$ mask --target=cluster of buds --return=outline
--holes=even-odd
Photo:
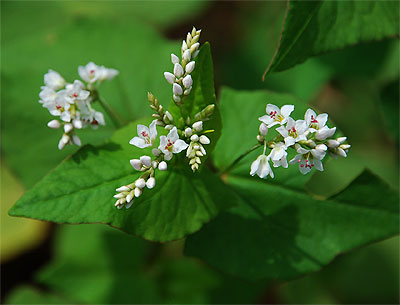
[[[41,86],[40,98],[39,102],[54,116],[59,117],[59,119],[54,119],[47,123],[49,127],[55,129],[63,127],[64,132],[59,142],[58,147],[61,151],[67,144],[75,144],[80,146],[81,142],[79,138],[75,133],[75,129],[81,129],[90,126],[95,129],[100,125],[105,125],[104,117],[102,113],[92,108],[92,102],[96,100],[97,96],[97,92],[93,86],[107,79],[111,79],[118,74],[117,70],[95,65],[91,62],[85,66],[79,66],[78,71],[81,78],[86,84],[79,80],[76,80],[72,83],[67,83],[63,77],[56,71],[50,70],[44,76],[44,80],[45,86]]]
[[[200,43],[198,42],[200,37],[201,30],[197,30],[193,26],[193,30],[187,34],[187,39],[182,41],[181,54],[182,59],[180,60],[178,56],[172,53],[171,56],[171,61],[174,66],[173,73],[165,72],[164,75],[166,79],[173,87],[173,99],[177,105],[183,105],[183,97],[189,95],[192,89],[193,80],[192,79],[191,74],[195,67],[195,63],[194,58],[198,55]]]
[[[297,153],[293,159],[289,161],[289,164],[298,164],[299,170],[302,174],[307,174],[315,167],[316,170],[323,171],[322,161],[328,151],[335,159],[339,156],[346,157],[348,151],[351,146],[345,143],[347,137],[332,138],[336,131],[336,127],[330,128],[326,125],[328,118],[326,113],[318,115],[311,109],[307,109],[303,120],[295,120],[289,116],[294,111],[294,105],[285,105],[279,109],[276,105],[268,104],[266,108],[266,115],[259,118],[261,122],[256,140],[265,147],[263,153],[252,163],[250,173],[253,177],[256,173],[260,178],[264,178],[268,176],[274,177],[270,164],[270,160],[274,167],[288,167],[287,156],[287,148],[294,148]],[[266,137],[270,128],[277,125],[279,126],[276,130],[279,134],[272,140],[268,141]],[[272,150],[267,156],[266,151],[267,147]]]
[[[137,171],[143,172],[139,178],[130,184],[123,186],[115,190],[119,193],[114,196],[118,201],[114,205],[121,209],[124,205],[127,209],[132,205],[134,197],[139,197],[142,193],[144,188],[154,188],[156,181],[157,170],[162,171],[167,170],[169,161],[173,158],[174,154],[178,154],[186,151],[186,156],[189,160],[189,165],[193,171],[198,170],[201,163],[200,158],[206,155],[206,151],[203,145],[210,145],[210,139],[205,135],[214,131],[212,130],[203,130],[203,123],[211,118],[215,108],[214,104],[209,105],[193,116],[194,121],[189,117],[185,118],[181,117],[174,120],[173,116],[162,106],[152,93],[148,93],[148,100],[150,104],[150,108],[156,112],[152,115],[154,119],[149,126],[141,125],[137,125],[137,136],[131,139],[129,143],[139,148],[146,148],[153,147],[158,142],[160,144],[152,149],[152,156],[143,155],[138,159],[129,160],[132,166]],[[173,100],[181,106],[181,95],[189,94],[192,86],[192,79],[190,75],[194,68],[195,62],[190,60],[197,56],[199,44],[198,41],[200,33],[194,27],[192,32],[188,34],[186,41],[183,42],[182,51],[182,60],[180,64],[177,55],[171,54],[172,61],[175,65],[174,74],[165,72],[165,77],[174,86]],[[167,135],[161,135],[157,141],[157,127],[162,128],[169,131]],[[178,85],[180,89],[176,89]]]
[[[192,170],[194,171],[198,170],[201,163],[200,158],[206,155],[206,151],[203,146],[210,144],[210,140],[206,135],[202,134],[203,130],[203,121],[196,121],[192,126],[192,128],[188,127],[184,130],[185,137],[190,139],[190,143],[186,153],[186,155],[189,160],[189,164]]]
[[[116,189],[118,193],[113,197],[117,199],[115,206],[120,210],[124,205],[127,209],[134,203],[134,198],[140,197],[143,192],[143,190],[146,186],[149,189],[153,189],[156,183],[155,175],[155,171],[157,168],[162,171],[167,170],[167,165],[165,161],[161,161],[157,160],[152,161],[151,157],[147,156],[141,156],[140,159],[135,159],[129,160],[133,168],[143,173],[139,178],[130,184],[122,186]]]

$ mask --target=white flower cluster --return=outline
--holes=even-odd
[[[323,114],[317,115],[312,109],[308,109],[305,114],[304,120],[294,120],[290,116],[294,109],[294,105],[285,105],[279,109],[278,107],[272,104],[268,104],[266,108],[266,114],[258,119],[262,122],[259,128],[258,142],[265,147],[263,153],[251,165],[250,175],[254,176],[256,174],[261,178],[266,178],[269,174],[273,179],[274,175],[270,165],[271,160],[274,168],[281,166],[284,168],[288,168],[287,155],[287,150],[289,147],[295,149],[297,154],[288,164],[298,164],[300,172],[307,175],[315,166],[316,170],[323,171],[322,160],[328,151],[335,159],[338,156],[347,157],[347,152],[351,146],[345,143],[347,137],[332,138],[336,130],[336,127],[330,128],[326,125],[328,118],[327,114]],[[278,125],[280,126],[275,130],[280,134],[269,142],[266,138],[269,128]],[[271,150],[270,154],[266,155],[266,150],[268,146]]]
[[[192,79],[191,74],[195,67],[195,62],[192,60],[198,55],[200,43],[198,42],[200,37],[201,30],[197,30],[193,26],[192,32],[187,33],[187,39],[182,41],[181,54],[182,60],[180,60],[178,56],[172,53],[171,56],[171,60],[174,67],[173,73],[165,72],[164,75],[166,79],[173,87],[173,100],[178,104],[183,104],[182,97],[189,95],[192,89],[193,80]]]
[[[97,97],[93,86],[105,80],[111,79],[117,75],[118,71],[114,69],[105,68],[104,66],[98,66],[92,62],[84,66],[79,66],[78,70],[80,77],[88,84],[84,84],[81,80],[76,80],[72,83],[67,83],[63,77],[56,71],[50,70],[44,76],[44,80],[45,86],[41,86],[40,98],[39,103],[49,110],[50,114],[59,118],[60,120],[55,119],[47,123],[49,127],[55,129],[59,128],[63,126],[64,132],[59,142],[58,147],[61,151],[67,144],[75,144],[80,146],[81,142],[79,138],[75,133],[75,129],[81,129],[90,126],[96,128],[100,125],[105,125],[103,114],[93,109],[91,104]]]
[[[168,135],[161,135],[158,140],[159,146],[152,149],[152,156],[144,155],[137,159],[130,160],[132,167],[136,170],[142,172],[139,178],[130,184],[121,187],[116,189],[118,193],[113,197],[117,199],[115,206],[120,210],[124,205],[127,209],[132,205],[135,197],[139,197],[146,186],[150,189],[154,187],[156,183],[156,170],[166,171],[168,167],[167,163],[172,159],[174,154],[178,154],[186,151],[186,156],[189,160],[189,165],[193,171],[198,170],[201,163],[200,158],[206,155],[205,145],[209,144],[210,140],[206,135],[214,130],[204,130],[203,123],[211,118],[215,108],[214,104],[209,105],[193,116],[194,122],[192,125],[190,117],[175,119],[158,101],[153,94],[148,93],[148,99],[151,108],[156,112],[153,116],[155,118],[149,126],[141,125],[137,125],[137,136],[131,139],[129,143],[139,148],[146,148],[153,147],[156,143],[158,133],[157,126],[168,131]],[[194,27],[192,32],[188,33],[187,40],[183,42],[182,51],[183,58],[180,64],[178,57],[173,54],[171,56],[173,62],[175,66],[174,70],[174,74],[166,72],[165,77],[174,86],[173,99],[180,107],[182,104],[181,96],[189,94],[192,87],[192,79],[190,75],[194,68],[195,62],[191,61],[198,53],[200,30],[199,32]]]

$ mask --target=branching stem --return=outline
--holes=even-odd
[[[242,154],[231,163],[226,169],[221,172],[220,171],[220,175],[226,174],[227,173],[233,169],[243,158],[253,151],[262,146],[262,145],[258,143]]]

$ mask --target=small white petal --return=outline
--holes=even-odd
[[[173,85],[173,91],[174,95],[175,95],[179,96],[183,94],[183,90],[181,86],[179,84],[175,83]]]
[[[203,135],[201,135],[200,138],[200,143],[203,144],[209,144],[210,142],[209,138],[207,136]]]
[[[149,156],[144,155],[146,156],[141,156],[140,158],[140,162],[147,167],[151,167],[151,157]]]
[[[182,83],[183,81],[183,84],[185,88],[189,88],[191,87],[193,82],[192,79],[191,75],[188,75],[184,77]]]
[[[195,122],[192,126],[194,130],[198,131],[202,131],[203,129],[203,122],[201,121],[197,121],[199,122]]]
[[[65,133],[69,133],[73,128],[73,125],[70,123],[68,123],[64,125],[64,129]]]
[[[172,53],[171,56],[171,60],[172,64],[176,64],[179,63],[179,57]]]
[[[48,122],[47,126],[51,128],[56,129],[60,127],[61,125],[59,121],[57,120],[53,120],[49,122]]]
[[[177,63],[177,64],[174,65],[174,75],[178,78],[180,78],[184,73],[183,69],[181,65]]]
[[[116,189],[117,192],[121,192],[130,191],[130,188],[126,186],[122,186]]]
[[[136,159],[131,159],[130,162],[131,166],[136,170],[140,171],[142,167],[142,164],[140,160]]]
[[[139,179],[135,181],[135,184],[136,188],[144,188],[146,183],[146,182],[143,178],[139,178]]]
[[[146,184],[147,188],[152,189],[155,185],[156,181],[154,177],[151,177],[147,180]]]
[[[186,73],[189,74],[194,70],[195,66],[195,62],[193,61],[192,61],[188,63],[185,68]]]
[[[167,169],[167,163],[165,161],[161,161],[158,166],[158,169],[161,171],[166,171]]]
[[[164,72],[164,76],[168,83],[173,84],[174,84],[175,80],[175,75],[169,72]]]

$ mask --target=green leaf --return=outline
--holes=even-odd
[[[399,109],[399,78],[398,80],[393,81],[388,84],[381,90],[380,95],[381,103],[379,104],[383,115],[383,122],[388,132],[398,144],[400,138],[399,129],[399,115],[398,117]]]
[[[398,234],[399,228],[399,217],[398,194],[370,172],[366,171],[340,193],[324,201],[318,200],[305,193],[264,182],[254,178],[230,177],[229,182],[242,199],[240,205],[219,216],[197,233],[188,237],[185,251],[186,255],[195,256],[228,273],[254,280],[261,279],[273,279],[288,280],[309,272],[317,271],[332,260],[336,255],[368,243]]]
[[[216,99],[214,87],[214,71],[210,45],[207,41],[200,49],[199,55],[195,59],[196,64],[193,73],[191,74],[193,81],[193,87],[191,92],[184,100],[183,113],[185,117],[190,116],[192,124],[195,122],[194,117],[195,115],[209,105],[213,104],[216,106],[211,119],[204,124],[204,130],[211,129],[216,131],[207,135],[210,139],[211,143],[205,147],[208,154],[212,152],[221,134],[221,129],[222,127],[220,114]],[[178,106],[172,100],[169,109],[174,118],[181,117],[182,112]],[[179,126],[183,129],[184,129],[184,126]]]
[[[24,285],[20,286],[13,290],[11,292],[5,299],[4,304],[73,304],[70,300],[64,298],[56,294],[41,291],[33,287],[28,286]]]
[[[142,150],[127,143],[136,133],[136,127],[137,123],[149,124],[150,120],[133,123],[117,131],[109,143],[98,147],[85,146],[70,158],[63,162],[17,202],[9,212],[13,216],[21,216],[62,223],[105,223],[120,229],[128,233],[139,235],[148,240],[161,241],[167,241],[181,238],[200,229],[203,224],[217,215],[220,210],[230,205],[235,201],[235,197],[230,194],[223,182],[206,168],[201,172],[193,174],[186,163],[180,166],[171,162],[166,172],[157,172],[155,189],[150,190],[146,189],[129,210],[117,210],[114,206],[115,189],[133,182],[140,176],[140,172],[134,171],[128,161],[145,154],[150,155],[151,148]]]
[[[45,31],[9,42],[2,47],[2,90],[1,94],[2,102],[1,124],[2,130],[2,152],[7,163],[27,188],[31,187],[50,170],[69,154],[76,151],[78,147],[68,147],[60,152],[57,148],[57,144],[62,134],[60,130],[52,130],[45,125],[53,118],[38,102],[38,95],[43,82],[43,76],[50,67],[59,72],[70,82],[80,77],[77,72],[78,65],[85,65],[90,61],[117,69],[121,72],[116,78],[100,85],[100,94],[113,108],[128,120],[133,120],[151,113],[146,101],[147,90],[156,91],[161,103],[169,102],[171,94],[170,87],[161,74],[170,67],[169,53],[177,44],[165,40],[153,29],[134,21],[91,19],[80,18],[60,27],[50,27]],[[82,138],[82,143],[99,144],[111,136],[114,129],[112,122],[106,117],[107,126],[94,130],[83,130],[77,134]],[[102,110],[98,104],[94,107]]]
[[[55,258],[50,264],[40,271],[36,277],[40,283],[44,284],[52,289],[65,295],[79,303],[102,304],[110,303],[125,304],[132,303],[136,304],[145,303],[158,303],[159,299],[156,284],[151,278],[150,274],[142,271],[144,259],[151,249],[149,244],[141,240],[100,225],[84,225],[82,226],[69,226],[61,227],[57,235],[55,247]]]
[[[309,57],[336,50],[359,43],[379,40],[395,36],[399,33],[399,21],[398,17],[399,3],[395,1],[314,1],[310,2],[298,1],[290,1],[287,11],[282,33],[276,52],[263,76],[273,72],[283,71],[307,60]]]

